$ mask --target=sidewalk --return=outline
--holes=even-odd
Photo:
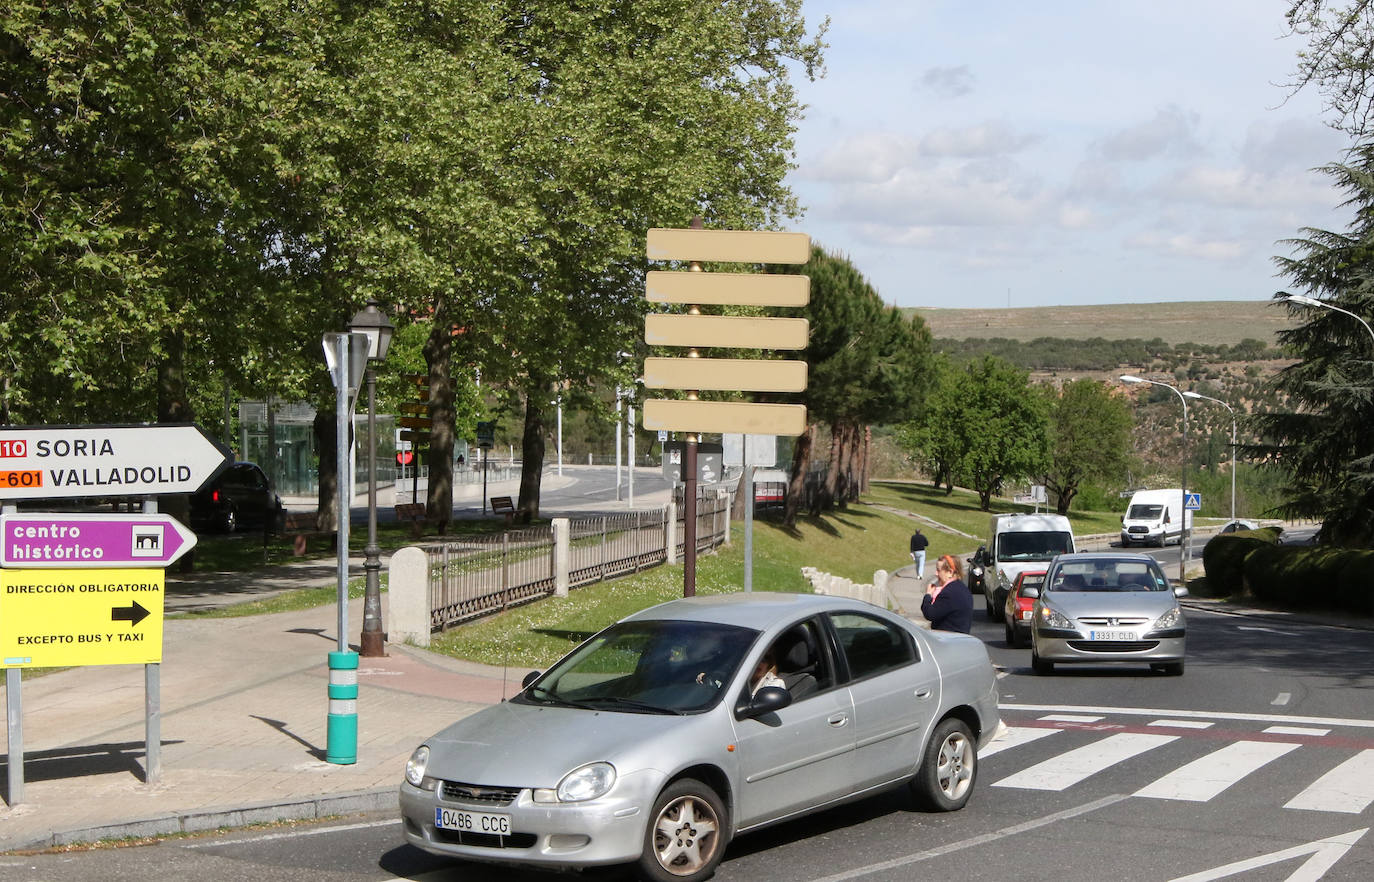
[[[385,658],[360,660],[358,763],[351,765],[326,764],[327,653],[336,648],[337,608],[331,605],[312,610],[254,617],[166,621],[160,673],[161,781],[145,784],[145,691],[142,665],[74,668],[24,681],[21,691],[25,779],[22,803],[0,809],[0,850],[35,848],[70,842],[183,831],[393,807],[406,760],[421,740],[448,724],[517,690],[526,668],[486,668],[390,643]],[[350,604],[350,631],[361,625],[361,600]]]

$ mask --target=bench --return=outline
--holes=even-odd
[[[394,506],[397,521],[409,522],[413,536],[417,538],[422,534],[424,527],[427,522],[425,503],[401,503]]]
[[[321,530],[317,528],[318,513],[313,510],[303,512],[286,512],[283,524],[283,534],[292,538],[293,556],[303,556],[306,552],[309,538],[329,536],[336,538],[336,533],[331,530]]]
[[[515,508],[511,497],[507,496],[495,497],[490,499],[491,508],[494,514],[500,514],[504,515],[507,527],[512,524],[515,513]]]

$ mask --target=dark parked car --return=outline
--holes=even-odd
[[[201,531],[231,532],[246,530],[280,529],[285,517],[285,510],[278,495],[273,490],[261,467],[249,462],[239,462],[228,467],[198,492],[190,496],[190,516],[192,528]]]

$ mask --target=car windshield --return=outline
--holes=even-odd
[[[1144,561],[1124,560],[1092,560],[1088,561],[1071,561],[1060,566],[1052,576],[1051,591],[1079,592],[1169,591],[1171,586],[1156,565]]]
[[[680,714],[704,710],[717,702],[760,632],[740,627],[693,621],[636,621],[619,623],[599,633],[555,665],[514,700],[519,702],[638,713]]]
[[[1159,504],[1139,504],[1130,506],[1127,516],[1129,519],[1152,520],[1158,519],[1163,510],[1163,506]]]
[[[1043,532],[1003,533],[998,539],[998,559],[1002,561],[1048,561],[1058,555],[1072,551],[1072,535],[1066,532],[1041,531]]]
[[[1045,576],[1044,573],[1030,573],[1023,575],[1020,585],[1021,589],[1030,588],[1040,589],[1043,584]]]

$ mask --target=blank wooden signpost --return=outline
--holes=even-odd
[[[700,391],[798,393],[806,390],[807,364],[798,360],[702,358],[697,348],[801,350],[806,346],[809,328],[805,318],[702,315],[699,306],[745,305],[772,308],[803,307],[809,302],[809,278],[803,275],[772,275],[757,273],[705,273],[700,263],[806,264],[811,250],[809,235],[789,232],[704,230],[698,218],[691,229],[650,229],[646,249],[648,260],[688,262],[687,271],[649,271],[646,278],[646,298],[652,302],[687,305],[686,313],[646,315],[644,340],[649,346],[686,347],[686,357],[653,357],[645,360],[644,381],[646,388],[686,391],[685,399],[651,399],[643,402],[644,429],[687,432],[684,465],[684,597],[695,594],[697,449],[700,433],[733,433],[794,436],[804,433],[807,421],[805,405],[699,400]],[[748,507],[745,535],[746,569],[752,565],[752,505]]]

